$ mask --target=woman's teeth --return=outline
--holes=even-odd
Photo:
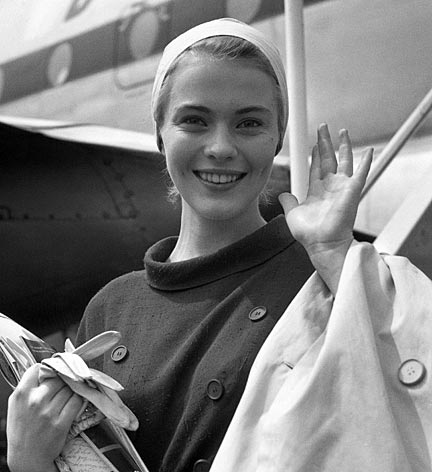
[[[243,176],[239,174],[234,175],[232,174],[219,174],[203,172],[197,172],[197,175],[203,180],[207,182],[218,184],[222,184],[234,182],[238,180]]]

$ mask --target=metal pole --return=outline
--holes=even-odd
[[[288,130],[289,134],[291,191],[301,203],[307,196],[309,168],[308,161],[308,140],[307,117],[305,57],[304,33],[303,0],[285,0],[285,31],[287,75],[290,116]]]
[[[432,89],[431,89],[391,139],[380,154],[379,157],[372,167],[368,178],[362,193],[361,198],[365,196],[375,182],[394,158],[405,143],[425,118],[432,108]]]

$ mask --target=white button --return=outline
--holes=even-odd
[[[419,361],[415,359],[410,359],[403,362],[399,368],[399,379],[401,383],[407,386],[413,386],[418,384],[423,381],[426,374],[426,369],[424,365]]]
[[[251,321],[256,321],[260,320],[266,316],[267,312],[267,308],[263,306],[259,306],[254,308],[253,308],[250,312],[248,316]]]
[[[115,362],[119,362],[126,358],[128,356],[128,352],[127,348],[123,345],[120,345],[113,349],[112,353],[111,354],[111,359]]]

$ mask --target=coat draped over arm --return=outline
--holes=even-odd
[[[289,306],[264,343],[252,367],[243,396],[212,466],[211,472],[255,471],[260,472],[357,472],[432,471],[432,281],[405,258],[379,254],[371,244],[354,242],[348,252],[335,299],[319,276],[314,273]]]

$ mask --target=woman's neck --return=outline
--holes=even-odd
[[[249,212],[231,219],[221,220],[206,219],[201,217],[188,208],[183,207],[180,232],[178,240],[169,258],[169,262],[178,262],[190,259],[195,257],[208,255],[245,237],[266,224],[266,222],[260,214],[258,209],[251,214]]]

